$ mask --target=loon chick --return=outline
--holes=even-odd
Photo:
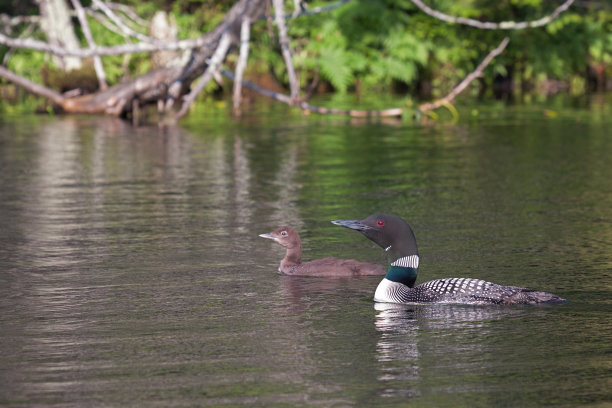
[[[360,262],[353,260],[344,260],[331,257],[305,262],[301,262],[302,249],[299,234],[292,228],[287,226],[283,226],[270,233],[260,234],[260,237],[271,239],[286,248],[286,253],[279,266],[279,272],[284,275],[307,276],[333,276],[337,277],[348,276],[375,275],[383,275],[387,272],[383,266]]]
[[[515,286],[505,286],[478,279],[466,278],[447,278],[433,280],[414,286],[417,277],[419,260],[416,240],[412,229],[404,220],[397,216],[388,214],[374,214],[362,220],[344,220],[332,221],[333,224],[359,231],[368,238],[392,254],[394,260],[389,266],[385,276],[376,289],[374,300],[378,302],[397,303],[431,302],[442,303],[469,304],[500,304],[504,305],[549,303],[564,302],[565,300],[554,294]]]

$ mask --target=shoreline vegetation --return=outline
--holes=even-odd
[[[437,117],[436,110],[445,109],[455,115],[455,98],[470,88],[470,94],[500,98],[505,95],[535,93],[580,95],[612,89],[612,6],[606,2],[582,0],[515,0],[503,3],[480,0],[467,0],[459,3],[449,0],[425,1],[344,0],[320,3],[247,0],[203,4],[194,0],[159,0],[145,3],[134,0],[117,3],[100,0],[41,0],[37,2],[12,0],[0,8],[0,93],[5,102],[21,103],[26,99],[24,91],[38,96],[35,110],[74,113],[105,114],[130,120],[136,125],[153,117],[159,122],[174,123],[191,111],[196,101],[212,97],[231,98],[234,115],[240,115],[242,107],[265,97],[306,112],[357,117]],[[365,110],[314,105],[310,98],[321,94],[393,95],[404,101],[398,106]]]

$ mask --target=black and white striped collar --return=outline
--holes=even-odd
[[[391,266],[409,267],[411,268],[418,269],[419,259],[418,255],[412,255],[410,256],[406,256],[398,259],[392,263],[391,262]]]

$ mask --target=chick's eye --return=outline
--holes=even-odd
[[[283,231],[285,230],[281,231],[281,235],[283,236],[287,236],[287,231]]]
[[[381,220],[377,220],[379,221],[377,222],[379,226],[384,226],[384,221]]]

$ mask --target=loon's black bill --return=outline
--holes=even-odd
[[[270,233],[263,233],[265,234],[260,234],[259,236],[264,238],[271,239],[275,239],[275,237]]]
[[[373,229],[373,228],[367,225],[363,224],[361,220],[334,220],[336,221],[331,221],[333,224],[345,227],[351,229],[361,231]]]

